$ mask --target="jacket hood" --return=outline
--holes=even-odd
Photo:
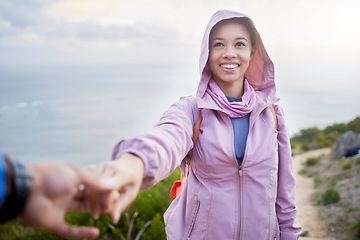
[[[266,51],[259,34],[255,28],[256,42],[256,46],[253,57],[245,74],[245,77],[254,89],[256,91],[262,92],[261,97],[272,103],[277,100],[274,78],[274,66]],[[201,49],[199,66],[200,74],[200,81],[197,92],[197,99],[200,107],[205,107],[209,104],[204,104],[208,99],[206,92],[207,86],[212,75],[211,71],[206,66],[209,55],[209,39],[212,28],[219,22],[223,20],[235,18],[247,18],[254,24],[252,20],[247,15],[232,11],[222,10],[215,13],[211,18],[206,28],[202,42]]]

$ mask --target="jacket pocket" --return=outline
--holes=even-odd
[[[188,229],[187,238],[189,240],[190,240],[190,237],[193,230],[195,226],[196,222],[200,207],[200,200],[196,199],[198,200],[194,200],[194,207],[192,212],[190,216],[190,224]]]

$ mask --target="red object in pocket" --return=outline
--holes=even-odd
[[[185,183],[184,177],[182,173],[181,176],[181,180],[179,180],[175,181],[171,189],[169,194],[172,199],[175,199],[182,191],[183,187]]]

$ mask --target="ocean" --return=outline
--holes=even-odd
[[[59,160],[75,162],[84,166],[104,161],[109,161],[113,147],[119,140],[140,134],[150,129],[159,119],[168,106],[183,96],[195,94],[199,78],[197,66],[180,65],[175,66],[161,65],[124,65],[120,66],[0,66],[0,151],[26,162],[35,162],[51,160]],[[351,81],[352,85],[345,85],[340,90],[338,85],[331,84],[342,80],[335,74],[330,75],[335,79],[327,78],[326,88],[314,78],[303,81],[303,72],[296,73],[297,69],[288,69],[277,73],[277,93],[280,98],[279,104],[284,108],[289,135],[293,135],[304,128],[315,127],[322,128],[329,124],[348,121],[360,115],[360,85],[358,81]],[[358,75],[359,71],[354,68],[352,73]]]

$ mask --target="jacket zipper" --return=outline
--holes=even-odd
[[[232,143],[231,141],[232,150],[236,164],[238,167],[238,172],[240,177],[239,180],[238,197],[239,195],[239,212],[237,236],[240,236],[241,232],[241,216],[242,212],[241,208],[242,204],[241,198],[242,200],[241,187],[241,182],[242,182],[241,178],[243,174],[243,172],[242,165],[239,166],[236,159],[234,145],[234,137],[233,127],[230,118],[228,118],[228,126],[230,126],[230,130],[232,134]],[[246,153],[246,149],[245,147],[245,151]],[[245,158],[245,154],[244,152],[244,156]],[[240,237],[239,239],[241,239]]]
[[[240,166],[238,167],[239,171],[239,190],[238,188],[239,196],[239,227],[237,236],[238,236],[240,240],[241,238],[241,232],[242,222],[241,224],[242,218],[242,177],[243,173],[242,170],[242,166]]]
[[[242,166],[239,166],[238,168],[239,172],[239,176],[242,177]]]
[[[243,203],[242,199],[243,193],[242,188],[243,188],[242,184],[242,180],[243,172],[242,166],[239,166],[239,198],[239,226],[238,235],[239,239],[243,239],[241,237],[242,230],[241,232],[242,224],[242,216],[243,214],[242,201]]]
[[[192,224],[191,222],[192,225],[189,232],[187,239],[188,240],[190,240],[190,236],[192,232],[195,225],[196,220],[199,210],[200,206],[200,202],[198,201],[197,200],[195,212],[192,220]]]
[[[240,212],[239,217],[240,215],[239,226],[239,235],[238,233],[239,239],[242,239],[242,217],[244,213],[243,214],[242,202],[243,192],[242,194],[243,187],[243,183],[242,179],[243,175],[243,166],[245,162],[247,153],[247,148],[248,144],[247,144],[250,134],[250,117],[249,119],[249,130],[248,135],[246,141],[246,145],[243,159],[242,163],[243,164],[238,167],[239,175],[239,183],[240,187],[239,192],[240,193],[239,196],[240,207]]]

